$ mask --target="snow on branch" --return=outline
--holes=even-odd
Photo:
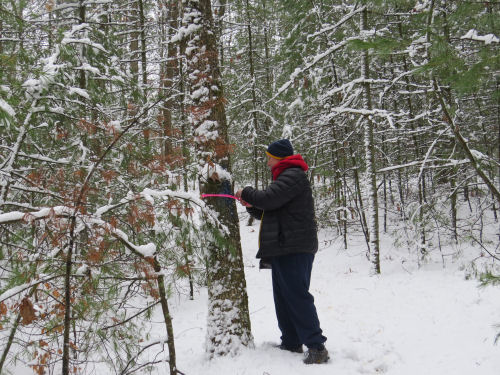
[[[464,35],[459,39],[465,40],[464,39],[482,42],[486,45],[488,45],[492,43],[499,43],[500,41],[498,37],[493,34],[488,34],[483,36],[479,35],[478,34],[477,30],[473,29],[471,29]]]
[[[366,6],[362,6],[361,8],[355,9],[350,13],[345,16],[335,24],[324,28],[315,33],[308,36],[308,40],[322,34],[335,30],[343,24],[352,18],[356,15],[363,12],[365,10]]]
[[[70,159],[68,158],[60,158],[56,160],[46,156],[39,154],[27,154],[23,152],[18,152],[19,157],[30,158],[28,159],[37,160],[42,162],[46,162],[50,163],[67,165],[71,163]]]
[[[154,203],[154,198],[162,200],[169,198],[173,198],[185,200],[198,206],[205,215],[209,223],[223,231],[224,233],[229,234],[229,229],[218,220],[218,214],[207,206],[203,200],[201,200],[197,193],[189,192],[173,191],[169,189],[161,190],[154,190],[147,188],[138,195],[151,203]],[[218,173],[227,173],[225,169],[219,166]],[[222,177],[227,178],[230,180],[231,176],[229,174]]]
[[[69,95],[76,94],[86,99],[90,100],[90,97],[87,91],[83,89],[75,87],[70,87],[68,91],[68,93]]]
[[[26,89],[26,93],[33,97],[38,98],[44,89],[48,88],[49,85],[55,81],[55,78],[60,69],[65,65],[56,63],[60,55],[60,51],[59,46],[56,46],[53,54],[47,58],[40,60],[43,65],[42,72],[38,79],[34,78],[29,78],[21,85]]]
[[[0,303],[32,287],[52,280],[59,277],[61,277],[64,275],[56,275],[46,276],[41,274],[38,278],[26,283],[12,287],[5,291],[0,295]]]
[[[107,51],[101,44],[93,42],[90,38],[86,37],[80,38],[73,37],[77,32],[84,31],[90,31],[91,29],[89,25],[85,23],[73,26],[72,30],[64,33],[64,36],[61,42],[61,45],[74,44],[84,44],[96,49],[102,52],[107,53]]]
[[[392,117],[395,114],[386,110],[376,109],[368,110],[370,109],[362,109],[346,107],[334,107],[330,109],[332,113],[327,117],[330,118],[336,115],[343,114],[355,114],[365,116],[374,116],[386,118],[392,125]]]
[[[156,253],[156,246],[153,242],[142,245],[136,245],[128,240],[128,236],[121,230],[106,222],[102,220],[96,219],[89,220],[91,223],[99,225],[109,232],[112,235],[125,245],[126,248],[136,255],[142,258],[153,257]]]
[[[193,193],[170,190],[171,189],[159,190],[155,190],[147,188],[137,194],[129,192],[127,196],[119,201],[118,203],[101,207],[96,210],[93,216],[99,218],[106,213],[131,202],[143,199],[153,205],[155,204],[154,198],[162,200],[170,198],[186,200],[200,207],[204,208],[206,207],[205,202],[201,200],[197,194]]]
[[[2,99],[0,97],[0,110],[6,113],[11,117],[15,117],[15,112],[13,108],[6,102]]]
[[[352,38],[347,38],[341,42],[332,46],[324,52],[319,54],[314,57],[312,61],[307,64],[302,68],[296,68],[294,72],[290,75],[290,79],[280,87],[275,95],[265,103],[269,103],[273,101],[280,95],[288,89],[294,82],[297,77],[302,73],[307,71],[313,67],[320,61],[331,54],[340,49],[346,46],[350,41],[359,39],[356,37],[350,37]]]
[[[48,218],[53,217],[69,217],[74,213],[74,209],[66,206],[55,206],[57,207],[43,208],[37,211],[30,212],[26,212],[14,211],[6,213],[0,214],[0,224],[8,224],[23,221],[29,222],[33,220]]]
[[[190,9],[190,11],[185,12],[183,16],[182,25],[176,34],[171,37],[170,42],[175,43],[180,41],[190,36],[195,34],[204,26],[200,24],[201,16],[200,12],[194,9]]]
[[[413,69],[402,73],[398,76],[394,78],[390,84],[385,86],[379,97],[379,103],[381,106],[383,99],[388,91],[400,80],[405,77],[409,75],[411,75],[417,71],[417,69]],[[406,84],[406,82],[403,83]]]
[[[380,84],[386,84],[392,82],[386,79],[366,79],[361,77],[352,80],[340,86],[327,91],[327,92],[319,97],[320,100],[324,100],[334,95],[335,94],[340,92],[344,94],[351,92],[355,86],[365,83],[375,84],[379,83]]]
[[[209,208],[197,193],[191,192],[174,191],[169,189],[161,190],[155,190],[147,188],[142,191],[141,193],[135,194],[131,192],[124,198],[117,203],[116,204],[104,206],[97,209],[93,216],[95,218],[100,219],[102,215],[113,210],[114,209],[134,201],[141,200],[143,199],[153,205],[155,205],[155,199],[161,203],[168,199],[178,199],[186,201],[199,207],[199,208],[205,215],[210,224],[219,228],[225,233],[229,233],[229,229],[218,220],[218,214]]]
[[[198,205],[207,215],[210,221],[225,232],[229,233],[229,229],[220,223],[216,213],[212,212],[204,202],[194,193],[174,191],[169,189],[161,190],[155,190],[147,188],[138,194],[130,193],[125,199],[121,201],[119,205],[135,200],[143,199],[152,204],[155,204],[155,198],[161,200],[172,198],[182,199]],[[95,216],[88,221],[94,224],[101,226],[119,240],[131,251],[135,254],[141,257],[152,257],[156,252],[156,246],[153,242],[143,245],[136,245],[130,242],[126,234],[100,218],[102,214],[118,206],[116,205],[103,207],[97,210]]]
[[[424,169],[431,169],[451,167],[467,164],[470,164],[470,161],[468,159],[456,160],[445,159],[433,158],[428,158],[425,160],[420,160],[414,161],[407,163],[388,167],[377,170],[377,173],[381,173],[394,171],[399,169],[403,169],[416,166],[422,165],[426,165]],[[446,162],[443,164],[437,164],[429,165],[432,163],[436,163],[439,162]]]
[[[171,198],[182,199],[198,206],[207,217],[210,222],[224,232],[229,233],[229,229],[225,226],[221,224],[216,213],[214,212],[194,193],[174,191],[169,189],[163,190],[155,190],[147,188],[138,194],[131,193],[117,204],[104,206],[96,210],[95,214],[79,215],[78,220],[85,223],[99,226],[108,232],[123,243],[126,248],[142,258],[154,256],[157,249],[155,243],[149,243],[142,245],[137,245],[129,241],[127,234],[101,218],[103,214],[113,209],[136,200],[142,199],[154,205],[156,199],[162,201]],[[75,208],[64,206],[58,206],[44,208],[34,211],[26,212],[16,211],[0,214],[0,224],[12,224],[18,222],[31,222],[35,220],[57,217],[61,217],[68,218],[75,214]],[[79,227],[84,229],[84,226]]]

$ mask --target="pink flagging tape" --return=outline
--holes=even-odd
[[[231,198],[236,200],[240,200],[241,199],[233,195],[227,194],[202,194],[201,196],[202,198],[211,197],[216,197]]]

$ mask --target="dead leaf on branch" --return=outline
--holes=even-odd
[[[5,303],[3,302],[1,302],[0,305],[0,316],[6,315],[8,311],[8,309]]]
[[[20,314],[22,318],[22,324],[25,325],[31,324],[35,319],[36,321],[36,312],[32,303],[26,296],[21,302],[20,307]]]
[[[119,174],[115,171],[111,170],[104,170],[100,172],[101,174],[101,175],[107,184],[108,184]]]

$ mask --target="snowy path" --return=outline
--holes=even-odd
[[[202,353],[206,312],[206,296],[201,294],[196,301],[184,301],[175,312],[174,328],[177,336],[178,367],[187,374],[276,375],[384,374],[395,375],[498,375],[500,367],[500,345],[492,345],[497,329],[493,326],[500,323],[500,288],[478,289],[476,281],[466,281],[462,272],[449,268],[444,271],[440,265],[432,265],[409,273],[394,261],[381,264],[387,270],[380,277],[369,276],[369,265],[363,253],[363,244],[351,247],[356,251],[345,252],[340,244],[323,245],[316,257],[312,279],[311,291],[315,297],[322,327],[328,339],[326,344],[332,358],[328,364],[308,366],[301,363],[302,355],[285,352],[272,348],[272,344],[280,341],[273,305],[270,272],[265,270],[259,271],[257,260],[253,257],[256,251],[258,222],[252,227],[241,226],[253,334],[255,338],[256,350],[246,350],[237,358],[223,358],[207,362]]]

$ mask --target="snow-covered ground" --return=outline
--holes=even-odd
[[[461,266],[467,260],[449,261],[444,269],[441,262],[429,263],[419,269],[406,250],[394,248],[389,239],[382,240],[382,275],[370,277],[370,265],[366,258],[363,238],[349,238],[349,250],[344,250],[342,241],[326,231],[320,231],[320,248],[314,263],[311,287],[324,333],[328,338],[326,345],[331,357],[329,364],[307,366],[302,363],[302,355],[280,351],[272,346],[278,343],[280,335],[275,318],[270,270],[258,270],[258,261],[254,256],[257,250],[258,221],[251,227],[246,226],[247,216],[241,212],[241,232],[253,335],[255,340],[255,349],[244,349],[239,356],[207,360],[204,350],[207,310],[207,293],[200,288],[192,302],[184,295],[175,294],[168,300],[173,318],[178,369],[187,375],[332,375],[384,374],[391,375],[498,375],[500,371],[500,344],[494,345],[494,339],[500,328],[494,326],[500,323],[500,287],[478,288],[478,280],[467,280]],[[164,326],[159,317],[153,325],[151,341],[165,336]],[[33,374],[31,370],[18,363],[12,373],[18,375]],[[91,373],[102,375],[111,374],[110,370],[98,364]],[[155,374],[168,374],[168,362],[157,366]]]
[[[350,239],[350,249],[345,251],[341,242],[323,241],[314,263],[311,287],[324,333],[328,338],[326,345],[331,357],[329,364],[307,366],[302,363],[302,355],[283,352],[271,346],[279,342],[280,333],[277,327],[273,303],[270,271],[258,269],[258,261],[254,258],[257,248],[258,221],[252,227],[244,226],[247,219],[243,217],[241,231],[252,325],[256,348],[244,350],[240,356],[207,361],[203,353],[206,312],[206,293],[200,293],[194,301],[183,301],[173,309],[178,368],[186,374],[277,375],[383,374],[398,375],[497,375],[500,370],[500,345],[494,345],[494,338],[500,328],[494,326],[500,323],[500,288],[491,287],[480,289],[476,280],[466,280],[458,264],[448,264],[444,270],[442,264],[429,264],[419,269],[401,263],[390,243],[383,243],[382,272],[381,276],[370,276],[370,266],[365,256],[363,240]],[[323,231],[320,236],[323,240],[333,236]]]

